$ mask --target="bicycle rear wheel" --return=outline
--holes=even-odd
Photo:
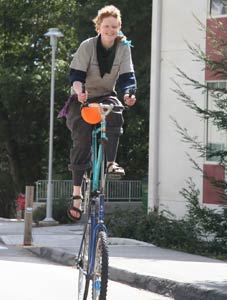
[[[87,223],[86,228],[86,229],[82,244],[82,248],[78,263],[79,272],[78,283],[78,300],[86,300],[88,295],[89,286],[90,280],[87,275],[88,271],[88,255],[89,239],[90,231],[90,227]]]
[[[108,271],[109,257],[107,239],[107,235],[105,231],[100,231],[98,234],[96,248],[95,260],[94,269],[94,273],[92,279],[92,299],[95,300],[106,300],[107,293],[108,277]]]

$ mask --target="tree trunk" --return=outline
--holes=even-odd
[[[16,195],[21,192],[22,188],[22,182],[20,179],[20,171],[18,155],[17,149],[17,145],[11,141],[7,141],[5,145],[6,145],[6,148],[9,166],[9,171],[12,178],[13,185],[14,185],[13,189],[14,189]]]

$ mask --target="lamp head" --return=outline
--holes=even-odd
[[[53,36],[57,38],[65,36],[59,31],[59,29],[57,28],[49,28],[47,33],[46,33],[43,35],[48,37],[49,35],[49,37]]]

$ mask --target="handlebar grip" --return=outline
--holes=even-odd
[[[135,89],[130,89],[129,92],[129,97],[132,97],[130,96],[135,95]]]
[[[86,84],[82,83],[82,93],[85,93],[86,89],[85,90],[85,85]]]

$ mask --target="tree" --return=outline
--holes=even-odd
[[[212,106],[202,107],[188,94],[184,90],[177,82],[177,88],[173,90],[176,92],[180,100],[184,102],[187,107],[195,111],[198,116],[206,120],[206,123],[212,125],[218,133],[222,131],[226,136],[227,124],[227,117],[226,113],[227,109],[227,88],[226,84],[206,84],[199,82],[194,79],[189,77],[185,72],[180,69],[178,69],[179,76],[186,80],[186,84],[196,89],[200,89],[202,93],[206,93],[212,100]],[[198,46],[194,46],[188,45],[191,52],[198,61],[203,63],[207,71],[211,72],[212,76],[217,80],[224,82],[227,80],[226,64],[227,58],[227,53],[226,49],[227,43],[227,29],[219,20],[212,20],[211,26],[206,29],[200,22],[202,29],[206,31],[208,42],[211,47],[211,51],[207,54]],[[196,149],[201,157],[204,157],[208,160],[215,160],[226,169],[227,155],[227,149],[218,147],[213,143],[209,143],[205,144],[196,137],[190,135],[190,132],[185,128],[184,128],[174,119],[178,131],[185,142],[189,143],[190,147]],[[212,185],[219,189],[219,192],[223,202],[226,203],[226,196],[227,182],[215,178],[210,176],[203,171],[197,162],[188,155],[195,168],[196,168],[202,172],[204,177],[209,180]]]
[[[51,27],[59,27],[65,34],[64,41],[59,41],[58,48],[56,66],[56,110],[59,109],[59,103],[63,103],[66,96],[68,63],[71,58],[68,49],[77,43],[75,21],[74,17],[76,9],[75,1],[43,1],[33,0],[21,1],[15,0],[11,1],[1,0],[0,5],[0,33],[1,37],[0,46],[0,78],[1,82],[0,91],[0,132],[1,142],[0,151],[2,164],[0,164],[1,172],[5,176],[0,178],[0,191],[6,190],[4,197],[0,195],[0,202],[9,205],[19,192],[23,191],[25,184],[32,184],[39,178],[46,177],[46,170],[48,149],[50,81],[50,72],[51,50],[48,39],[44,38],[44,33]],[[8,214],[3,207],[1,207],[1,214],[6,217]],[[11,180],[6,180],[2,178],[10,178]]]
[[[67,99],[69,92],[68,74],[70,61],[81,40],[94,35],[94,29],[91,21],[101,6],[109,3],[105,1],[45,0],[0,0],[0,78],[1,82],[0,91],[0,173],[4,175],[0,177],[0,215],[5,217],[13,213],[14,200],[19,192],[24,192],[25,185],[32,184],[37,180],[47,177],[48,156],[49,122],[50,77],[51,49],[48,38],[43,37],[49,28],[58,27],[65,37],[58,40],[58,47],[56,55],[55,92],[54,154],[53,173],[53,178],[70,178],[71,174],[67,171],[69,149],[71,143],[69,131],[65,128],[64,121],[57,121],[57,113]],[[144,0],[139,4],[134,0],[118,0],[113,3],[122,10],[125,34],[132,40],[135,47],[132,49],[138,83],[137,106],[126,114],[125,131],[119,151],[119,161],[127,164],[128,176],[132,178],[144,176],[147,172],[149,79],[150,50],[151,1]],[[143,43],[143,52],[139,49]]]

